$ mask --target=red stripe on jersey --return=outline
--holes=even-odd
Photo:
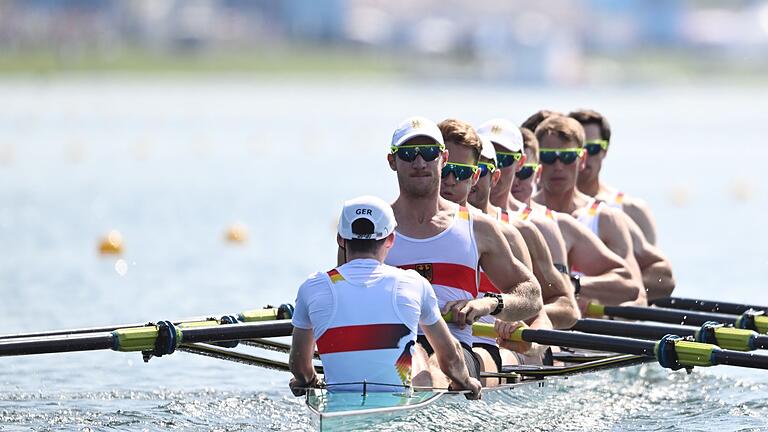
[[[359,325],[337,327],[328,329],[316,342],[319,354],[324,354],[357,351],[373,350],[398,348],[398,342],[405,336],[410,333],[409,327],[401,323],[396,324],[381,324]]]
[[[484,293],[501,293],[498,289],[490,280],[485,273],[481,272],[480,278],[479,292]]]
[[[474,297],[477,297],[477,271],[473,268],[468,267],[460,264],[446,263],[421,263],[419,264],[406,265],[398,266],[403,269],[411,269],[415,270],[428,280],[432,285],[440,285],[466,291]]]

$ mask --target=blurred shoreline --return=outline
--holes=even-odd
[[[8,53],[0,55],[0,79],[36,78],[63,78],[75,76],[106,77],[201,77],[221,75],[248,78],[304,79],[314,81],[345,79],[406,80],[444,82],[456,81],[483,84],[535,87],[554,84],[485,75],[475,59],[456,56],[429,57],[420,59],[398,58],[394,54],[304,46],[291,48],[235,50],[167,55],[140,49],[122,49],[105,58],[104,53],[88,52],[64,55],[54,51],[26,51],[22,53]],[[722,84],[744,86],[762,86],[768,84],[768,64],[755,63],[750,67],[734,67],[718,58],[709,58],[671,51],[650,50],[633,52],[620,57],[594,55],[585,57],[579,68],[579,78],[558,83],[556,87],[647,85],[693,85]]]

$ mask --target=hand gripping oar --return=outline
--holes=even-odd
[[[219,324],[229,324],[239,322],[252,322],[273,320],[280,319],[291,319],[293,312],[293,306],[290,304],[283,304],[276,308],[269,305],[261,309],[256,309],[247,311],[234,315],[225,315],[218,318],[209,316],[205,317],[196,317],[173,321],[173,324],[177,326],[181,325],[189,327],[196,326],[209,326]],[[85,328],[71,329],[28,333],[10,334],[0,335],[0,341],[11,339],[71,335],[78,335],[94,333],[112,332],[118,329],[134,327],[152,326],[156,323],[138,323]]]
[[[732,325],[737,328],[752,330],[762,334],[768,333],[768,318],[763,311],[750,310],[738,316],[711,312],[686,311],[653,307],[619,306],[608,306],[590,303],[587,308],[587,316],[596,318],[608,316],[639,320],[653,321],[686,325],[700,326],[709,321],[713,321],[723,324]]]
[[[666,308],[690,310],[708,312],[714,312],[739,315],[744,313],[751,309],[758,311],[768,311],[768,306],[762,306],[733,303],[696,299],[673,297],[665,297],[648,301],[650,304]]]
[[[722,349],[715,345],[686,340],[674,335],[666,335],[656,342],[623,337],[588,334],[558,330],[531,329],[526,327],[520,327],[513,332],[509,339],[518,342],[534,342],[539,344],[605,351],[654,357],[664,367],[676,370],[683,368],[688,369],[699,366],[727,365],[768,370],[768,356]],[[494,326],[486,323],[475,323],[472,328],[474,336],[497,338]]]
[[[692,337],[699,342],[714,344],[726,349],[741,351],[749,351],[759,349],[768,349],[768,335],[761,335],[752,330],[733,328],[714,322],[708,322],[699,327],[669,324],[643,323],[595,319],[580,319],[571,329],[585,333],[602,334],[650,339],[659,339],[668,334],[673,334],[685,337]]]
[[[181,344],[190,344],[200,342],[214,343],[256,338],[288,336],[292,334],[291,320],[268,321],[222,325],[215,324],[207,326],[197,325],[193,326],[175,325],[169,321],[161,321],[153,325],[117,329],[111,332],[64,335],[0,340],[0,356],[22,355],[111,349],[117,351],[131,352],[138,351],[145,353],[145,360],[152,356],[160,356],[173,353]]]

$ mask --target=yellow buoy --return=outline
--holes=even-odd
[[[100,241],[99,248],[99,252],[102,254],[118,254],[122,253],[123,249],[123,243],[122,236],[120,232],[116,230],[112,230]]]
[[[248,227],[244,224],[240,222],[236,222],[229,226],[226,231],[226,240],[230,242],[237,243],[246,243],[248,236]]]

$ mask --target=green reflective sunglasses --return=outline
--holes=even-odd
[[[457,163],[449,162],[443,168],[441,177],[444,178],[448,177],[452,173],[453,173],[457,181],[463,181],[469,179],[474,173],[478,171],[478,166],[466,164]]]
[[[607,140],[591,140],[586,142],[584,147],[589,155],[593,156],[598,154],[601,150],[607,150],[609,143]]]
[[[445,147],[440,145],[403,145],[401,146],[395,146],[391,147],[391,152],[396,155],[400,159],[406,162],[413,162],[420,154],[425,162],[430,162],[436,159],[445,149]]]
[[[478,166],[480,170],[480,177],[483,177],[489,173],[491,173],[495,172],[496,168],[496,167],[493,163],[485,162],[479,162]]]
[[[515,174],[516,178],[523,180],[530,178],[533,174],[537,172],[540,166],[538,163],[525,163]]]
[[[498,164],[498,168],[502,168],[510,166],[514,163],[520,160],[522,156],[522,152],[510,152],[496,151],[496,157]]]

